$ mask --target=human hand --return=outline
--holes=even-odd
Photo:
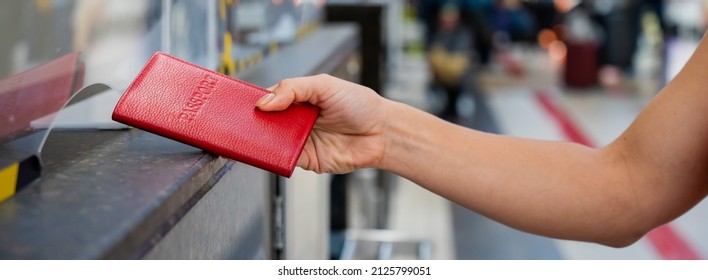
[[[306,143],[298,162],[298,166],[319,173],[347,173],[360,168],[377,166],[381,160],[384,150],[383,133],[385,129],[388,111],[387,107],[388,101],[369,88],[324,74],[315,76],[285,79],[267,90],[274,92],[264,96],[255,104],[261,111],[277,111],[284,110],[294,102],[308,102],[320,108],[320,115]]]

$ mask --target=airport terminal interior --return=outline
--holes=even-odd
[[[386,98],[405,103],[457,125],[490,133],[545,140],[574,142],[598,149],[615,140],[683,66],[698,45],[708,25],[708,0],[179,0],[0,0],[0,175],[0,259],[261,259],[606,260],[708,259],[708,201],[701,202],[684,215],[652,231],[629,247],[615,248],[592,243],[548,238],[516,230],[462,207],[386,170],[363,169],[347,174],[317,174],[297,167],[290,178],[110,119],[113,108],[151,56],[159,51],[199,66],[265,88],[287,78],[324,73],[367,86]]]

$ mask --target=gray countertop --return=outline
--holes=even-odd
[[[119,131],[69,132],[51,132],[42,156],[45,163],[42,179],[0,204],[0,259],[61,259],[140,258],[192,208],[235,163],[226,159],[205,153],[196,148],[136,129]],[[283,78],[329,72],[358,46],[355,25],[326,25],[299,41],[284,47],[267,57],[260,63],[236,75],[240,79],[265,87],[275,84]]]

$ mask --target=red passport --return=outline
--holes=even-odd
[[[258,99],[269,92],[265,89],[158,52],[147,63],[118,102],[111,117],[116,121],[194,146],[215,154],[270,171],[282,176],[290,177],[319,113],[319,109],[309,104],[295,103],[285,110],[278,112],[263,112],[257,109],[255,105]]]

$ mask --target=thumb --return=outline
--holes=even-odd
[[[267,111],[280,111],[285,109],[294,102],[307,102],[317,106],[322,97],[320,96],[326,93],[329,88],[329,83],[325,80],[330,76],[324,75],[319,75],[307,77],[293,78],[282,80],[276,85],[267,89],[272,92],[265,95],[258,100],[256,105],[260,110]]]

